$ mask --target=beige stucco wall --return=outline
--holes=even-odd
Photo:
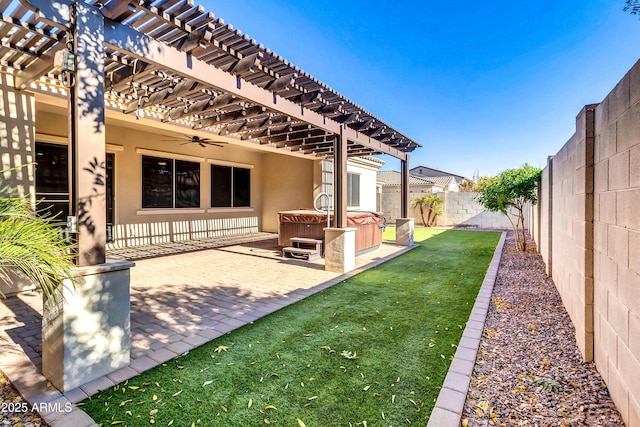
[[[0,72],[0,170],[6,171],[1,178],[0,187],[0,192],[4,196],[30,196],[31,202],[35,204],[35,170],[33,165],[35,144],[35,101],[33,95],[26,92],[18,92],[13,89],[12,77]],[[10,272],[8,278],[0,277],[0,296],[33,288],[33,284],[20,274],[14,274]],[[11,171],[7,169],[17,168]]]
[[[277,154],[263,154],[261,188],[263,201],[261,221],[262,225],[262,231],[271,232],[278,232],[278,211],[306,208],[312,209],[314,194],[314,188],[321,179],[318,175],[322,170],[316,165],[319,161],[298,158]]]
[[[13,90],[13,78],[6,74],[0,73],[0,169],[5,171],[12,168],[19,168],[13,171],[4,173],[2,186],[9,184],[10,188],[19,196],[30,195],[35,203],[35,170],[32,163],[35,161],[34,151],[35,147],[35,100],[33,95],[26,92],[21,92]],[[29,166],[19,167],[19,166],[32,164]]]
[[[165,140],[170,138],[152,128],[129,124],[108,118],[106,130],[107,150],[115,154],[115,209],[116,237],[122,240],[117,246],[142,244],[202,237],[221,234],[240,234],[252,231],[262,231],[277,232],[277,211],[311,207],[314,188],[314,165],[316,161],[228,145],[223,148],[193,145],[182,145],[178,142]],[[147,210],[142,208],[142,155],[141,150],[152,155],[196,161],[201,162],[201,203],[199,209],[180,210],[164,209]],[[251,168],[251,208],[210,209],[210,166],[214,163]],[[66,117],[49,109],[38,111],[37,130],[39,141],[47,142],[47,135],[66,137]]]
[[[539,245],[544,260],[552,267],[553,278],[576,328],[576,339],[585,359],[593,357],[627,426],[640,427],[640,62],[638,62],[589,116],[594,106],[586,106],[576,119],[576,133],[554,157],[542,176]],[[551,250],[546,249],[551,239]],[[589,135],[592,130],[593,136],[590,143]]]

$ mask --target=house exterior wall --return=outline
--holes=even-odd
[[[3,183],[9,184],[11,189],[15,191],[17,195],[23,196],[30,195],[32,202],[35,202],[35,169],[33,165],[35,161],[35,99],[33,95],[27,92],[20,92],[13,89],[13,77],[0,72],[0,170],[5,170],[25,165],[29,165],[4,174]]]
[[[277,232],[277,211],[310,206],[313,199],[314,165],[317,161],[273,153],[264,153],[234,146],[216,147],[192,145],[180,145],[179,141],[165,141],[169,138],[151,128],[129,126],[109,119],[106,128],[107,150],[115,153],[115,215],[114,240],[109,247],[121,247],[262,231]],[[200,208],[186,209],[142,209],[142,154],[200,162]],[[211,208],[211,191],[210,164],[220,164],[251,168],[251,206],[246,208]],[[39,111],[37,115],[38,142],[55,142],[67,137],[66,117],[49,111]]]
[[[540,232],[535,237],[544,259],[551,268],[554,280],[576,328],[576,337],[585,360],[593,357],[627,426],[640,427],[640,62],[637,62],[598,107],[588,106],[578,115],[575,134],[549,162],[542,175],[540,208],[537,212]],[[594,136],[589,144],[590,131]]]
[[[376,184],[377,180],[376,175],[377,168],[367,166],[349,161],[347,165],[347,172],[361,175],[360,176],[360,206],[349,206],[348,210],[371,211],[377,211],[376,194]]]
[[[349,158],[347,164],[347,173],[359,174],[360,178],[360,204],[357,206],[348,206],[348,210],[353,211],[378,211],[377,184],[377,171],[382,165],[365,159],[355,158]],[[320,192],[324,192],[330,195],[330,205],[333,206],[333,198],[334,180],[333,176],[334,166],[332,160],[324,160],[318,163],[321,169],[319,177],[322,182],[314,184],[314,194],[316,195]],[[321,206],[326,207],[326,198],[321,199]]]
[[[13,89],[12,76],[0,72],[0,170],[17,169],[3,174],[0,190],[3,196],[13,195],[30,197],[32,203],[36,203],[35,194],[35,169],[33,165],[35,158],[35,100],[33,95],[26,92],[18,92]],[[10,272],[8,277],[0,277],[0,295],[13,293],[34,288],[33,284],[21,274]],[[5,190],[4,185],[9,185]]]
[[[313,190],[314,178],[314,164],[318,161],[296,158],[278,154],[263,154],[263,170],[260,190],[263,198],[262,217],[262,231],[271,232],[278,232],[278,211],[293,210],[304,208],[312,208],[314,194]]]

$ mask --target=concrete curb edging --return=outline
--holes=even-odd
[[[474,366],[481,339],[494,285],[496,281],[498,270],[506,236],[506,232],[502,233],[475,302],[456,352],[426,427],[459,427]]]

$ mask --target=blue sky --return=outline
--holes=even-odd
[[[624,0],[502,1],[485,2],[428,0],[418,1],[347,1],[203,0],[201,4],[215,14],[422,144],[411,156],[410,166],[424,165],[471,177],[477,169],[481,177],[526,163],[543,167],[548,155],[556,153],[575,130],[575,117],[584,105],[601,101],[640,57],[640,19],[623,11]],[[386,169],[399,169],[399,162],[386,156]]]

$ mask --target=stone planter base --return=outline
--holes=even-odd
[[[356,228],[325,228],[325,270],[333,272],[345,273],[355,269],[355,238]]]
[[[130,360],[130,268],[136,265],[128,261],[109,259],[103,264],[73,269],[77,279],[75,289],[69,284],[58,289],[58,298],[44,301],[43,308],[42,341],[42,367],[44,376],[48,378],[54,386],[63,392],[70,390],[128,365]]]
[[[409,246],[414,246],[414,218],[400,218],[396,220],[396,243],[400,245]]]

